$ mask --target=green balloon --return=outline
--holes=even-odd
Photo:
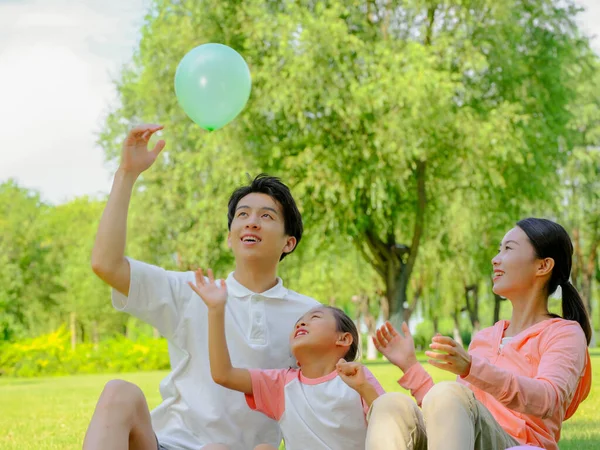
[[[175,91],[179,104],[188,116],[197,124],[208,131],[212,131],[221,128],[234,119],[243,109],[249,99],[251,87],[251,80],[249,68],[241,55],[231,48],[222,44],[208,43],[197,47],[188,52],[179,63],[175,76]]]

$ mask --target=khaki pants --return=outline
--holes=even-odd
[[[456,382],[442,382],[434,385],[424,398],[421,410],[409,396],[399,393],[388,393],[381,396],[373,403],[368,417],[369,423],[366,441],[366,450],[504,450],[520,444],[504,431],[484,405],[477,400],[470,389]]]

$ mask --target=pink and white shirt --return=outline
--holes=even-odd
[[[306,378],[299,369],[250,370],[252,380],[253,394],[246,394],[246,401],[251,409],[258,411],[279,422],[287,450],[364,450],[367,428],[366,415],[369,408],[359,394],[342,380],[335,371],[323,377],[315,379]],[[384,390],[369,370],[363,366],[367,379],[381,396]]]

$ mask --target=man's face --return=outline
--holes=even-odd
[[[228,236],[228,244],[233,251],[235,257],[250,260],[257,259],[278,262],[282,254],[291,252],[296,244],[296,238],[285,235],[285,226],[283,212],[280,204],[268,195],[260,193],[251,193],[240,199],[237,205]]]

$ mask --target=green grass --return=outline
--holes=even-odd
[[[86,428],[103,385],[110,379],[118,377],[138,384],[146,394],[150,407],[156,406],[160,401],[158,386],[160,380],[165,376],[167,372],[142,372],[136,373],[113,375],[90,375],[50,378],[18,379],[0,379],[0,450],[55,450],[80,449]],[[600,448],[600,412],[597,406],[600,401],[600,351],[595,350],[592,357],[594,378],[592,391],[573,418],[564,424],[560,446],[561,450],[590,450]],[[389,364],[381,362],[368,365],[387,391],[401,390],[396,382],[400,374],[399,370]],[[451,374],[428,367],[435,381],[454,379]]]

